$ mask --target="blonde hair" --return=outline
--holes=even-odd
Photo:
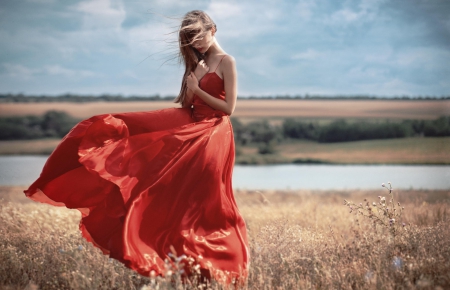
[[[193,71],[194,71],[199,61],[203,59],[203,55],[191,46],[192,44],[203,37],[205,33],[213,28],[217,31],[216,25],[212,20],[205,12],[198,10],[194,10],[185,14],[181,23],[178,33],[179,55],[178,54],[179,62],[184,64],[185,70],[179,94],[173,102],[183,104],[184,102],[187,91],[187,86],[185,81],[188,75]]]

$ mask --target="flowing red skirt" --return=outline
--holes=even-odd
[[[228,283],[233,279],[246,278],[248,270],[248,255],[246,229],[245,224],[237,208],[233,194],[231,177],[234,163],[234,144],[232,127],[228,116],[214,116],[209,118],[194,120],[190,109],[172,108],[156,111],[98,115],[77,124],[65,137],[49,158],[43,169],[41,176],[24,193],[33,200],[78,209],[82,214],[80,228],[84,237],[107,254],[147,277],[153,271],[158,275],[165,275],[165,260],[174,249],[178,256],[185,255],[194,259],[216,280]]]

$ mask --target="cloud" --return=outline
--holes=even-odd
[[[86,78],[97,77],[102,76],[97,73],[91,71],[85,70],[77,70],[65,68],[58,65],[48,65],[50,66],[45,66],[42,71],[47,74],[50,75],[57,76],[61,76],[73,78]]]
[[[121,1],[117,0],[94,0],[96,1],[86,0],[88,1],[83,1],[71,7],[74,11],[82,12],[84,15],[83,19],[84,27],[90,29],[96,29],[100,28],[107,29],[117,29],[125,19],[126,13]]]
[[[310,21],[314,14],[314,11],[317,7],[317,3],[313,0],[304,0],[302,1],[298,1],[296,5],[293,10],[295,14],[299,17],[301,21]]]
[[[309,49],[306,51],[294,54],[291,58],[291,59],[296,60],[311,60],[315,59],[320,56],[320,53],[315,50],[311,49]]]
[[[443,94],[449,92],[450,70],[445,67],[450,60],[450,3],[443,0],[428,1],[412,0],[411,5],[401,1],[373,0],[353,0],[341,1],[319,0],[279,1],[268,0],[250,1],[189,0],[181,1],[170,0],[140,1],[110,0],[81,1],[23,0],[3,0],[1,9],[0,48],[1,89],[7,91],[22,91],[31,93],[62,92],[110,93],[177,94],[183,69],[169,59],[177,54],[176,34],[169,34],[177,29],[180,17],[191,9],[201,9],[209,13],[218,26],[217,38],[224,50],[235,57],[238,69],[240,95],[326,93],[352,94],[363,93],[386,95],[403,92],[413,94]]]
[[[334,11],[328,16],[324,17],[323,24],[333,27],[341,27],[351,25],[361,26],[369,22],[373,22],[380,19],[382,16],[380,12],[380,6],[387,0],[361,0],[358,5],[350,5],[351,2],[344,2],[343,6],[341,9]]]
[[[4,74],[11,77],[18,78],[29,79],[34,76],[42,76],[46,75],[51,76],[56,76],[73,79],[77,79],[95,77],[100,77],[101,75],[97,73],[91,71],[85,70],[77,70],[65,68],[58,65],[48,65],[41,68],[30,68],[26,66],[19,64],[4,63],[3,66],[5,70]]]
[[[26,0],[26,2],[32,3],[47,4],[52,4],[56,2],[56,0]]]
[[[39,70],[29,68],[25,66],[19,64],[15,64],[5,63],[3,65],[2,63],[4,70],[5,68],[5,72],[4,74],[11,77],[16,77],[26,79],[30,78],[33,75],[39,73]]]
[[[225,21],[235,19],[243,16],[243,6],[240,5],[236,3],[229,3],[225,2],[213,1],[209,6],[207,10],[208,10],[209,14],[213,15],[215,16],[213,18],[217,21]]]

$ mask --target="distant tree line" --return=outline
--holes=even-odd
[[[450,136],[450,115],[433,120],[406,120],[399,122],[391,122],[387,121],[381,122],[349,122],[345,120],[336,120],[327,124],[321,124],[317,122],[307,122],[302,120],[290,118],[285,119],[281,125],[275,126],[264,120],[244,124],[239,119],[231,118],[234,130],[235,141],[238,146],[257,145],[261,154],[273,152],[276,144],[290,140],[308,140],[325,143],[354,141],[376,139],[399,138],[416,136],[435,137]],[[48,111],[42,116],[17,116],[0,118],[0,140],[14,140],[48,138],[52,137],[61,138],[79,121],[66,113],[59,111]]]
[[[60,138],[66,135],[69,131],[78,121],[66,113],[59,111],[49,111],[42,116],[24,116],[2,117],[0,119],[0,140],[20,140],[27,139],[54,138]]]
[[[143,96],[133,96],[111,95],[107,94],[99,95],[87,95],[65,94],[55,96],[39,95],[9,94],[0,94],[0,103],[19,103],[42,102],[72,102],[76,103],[81,102],[97,102],[101,101],[108,102],[148,101],[170,101],[175,99],[175,96],[165,96],[163,97],[158,94]],[[450,96],[392,96],[388,97],[364,95],[336,95],[332,96],[328,95],[295,95],[257,96],[237,97],[240,99],[252,99],[256,100],[265,99],[281,99],[285,100],[304,99],[331,99],[335,100],[342,99],[367,100],[375,100],[379,99],[384,100],[441,100],[450,99]]]
[[[176,96],[171,96],[161,97],[159,94],[147,96],[131,96],[125,97],[121,95],[110,95],[106,94],[97,96],[93,95],[82,95],[66,94],[55,96],[47,96],[43,95],[37,96],[18,94],[0,94],[0,103],[22,103],[45,102],[70,102],[74,103],[97,102],[118,102],[141,101],[167,101],[174,100]]]
[[[232,122],[235,136],[235,140],[238,145],[246,146],[251,144],[258,145],[259,153],[264,154],[273,152],[276,144],[291,139],[302,140],[309,140],[323,143],[355,141],[377,139],[400,138],[417,136],[436,137],[450,136],[450,115],[433,120],[406,120],[399,122],[389,122],[387,121],[378,123],[362,122],[350,122],[343,120],[337,120],[330,123],[322,125],[316,122],[307,122],[290,118],[285,119],[281,126],[274,126],[265,120],[244,124],[237,119],[232,118]]]

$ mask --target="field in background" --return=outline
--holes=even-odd
[[[39,139],[35,140],[16,140],[0,141],[0,155],[49,155],[54,150],[61,140],[59,139]]]
[[[431,119],[450,114],[450,100],[333,100],[247,100],[239,99],[233,117],[239,118],[245,121],[246,119],[295,117],[302,118],[323,118],[334,119],[338,118],[397,119]],[[45,103],[0,103],[0,116],[35,115],[41,115],[50,110],[57,110],[64,111],[77,118],[86,118],[96,114],[154,110],[179,106],[171,102],[163,101],[137,102],[100,102],[78,103],[59,102]]]
[[[258,153],[258,148],[254,147],[239,147],[240,153],[236,158],[236,163],[253,164],[282,163],[329,163],[352,164],[450,164],[450,137],[429,138],[415,137],[413,138],[405,138],[378,140],[359,141],[332,143],[319,143],[311,141],[294,141],[277,145],[275,154],[262,155]]]
[[[375,191],[268,191],[264,192],[248,191],[237,191],[235,195],[241,212],[247,223],[251,258],[250,274],[247,289],[450,289],[450,191],[394,191],[395,203],[399,202],[404,209],[403,218],[394,222],[400,227],[394,239],[387,227],[375,226],[369,219],[349,213],[349,208],[343,205],[344,199],[365,203],[364,198],[370,203],[381,201],[377,196],[387,196],[387,191],[381,188]],[[0,232],[0,289],[62,289],[174,289],[180,281],[177,271],[170,277],[152,279],[138,275],[114,260],[108,258],[81,237],[78,229],[79,211],[53,207],[33,202],[25,198],[20,187],[0,187]],[[213,284],[211,289],[220,289],[219,285]]]
[[[258,148],[254,147],[239,147],[236,159],[236,163],[241,164],[260,164],[283,163],[291,163],[295,161],[299,163],[313,162],[352,164],[450,164],[450,137],[430,138],[425,138],[417,137],[415,138],[408,138],[332,143],[318,143],[310,141],[292,141],[291,143],[281,144],[276,147],[276,153],[264,155],[258,154]],[[0,141],[0,155],[22,155],[26,154],[45,155],[49,155],[58,144],[60,139],[39,139],[37,140],[26,140]]]
[[[353,164],[450,164],[450,137],[428,138],[407,138],[334,143],[318,143],[307,141],[296,141],[288,142],[284,141],[276,146],[274,154],[258,154],[258,148],[251,145],[238,148],[237,163],[244,164],[265,164],[298,162],[303,163],[313,162]],[[268,120],[270,124],[280,126],[283,120],[288,117],[298,118],[304,121],[312,121],[322,124],[341,118],[351,122],[358,122],[362,120],[371,122],[400,121],[405,119],[424,120],[433,120],[441,116],[450,115],[450,100],[328,100],[239,100],[233,117],[238,118],[243,124],[254,121]],[[64,111],[77,118],[86,118],[97,114],[153,110],[178,106],[172,102],[162,101],[151,101],[143,102],[94,102],[80,103],[60,102],[38,103],[0,103],[0,116],[40,115],[50,110],[57,110]],[[0,155],[23,154],[50,154],[59,141],[55,139],[0,141]]]

